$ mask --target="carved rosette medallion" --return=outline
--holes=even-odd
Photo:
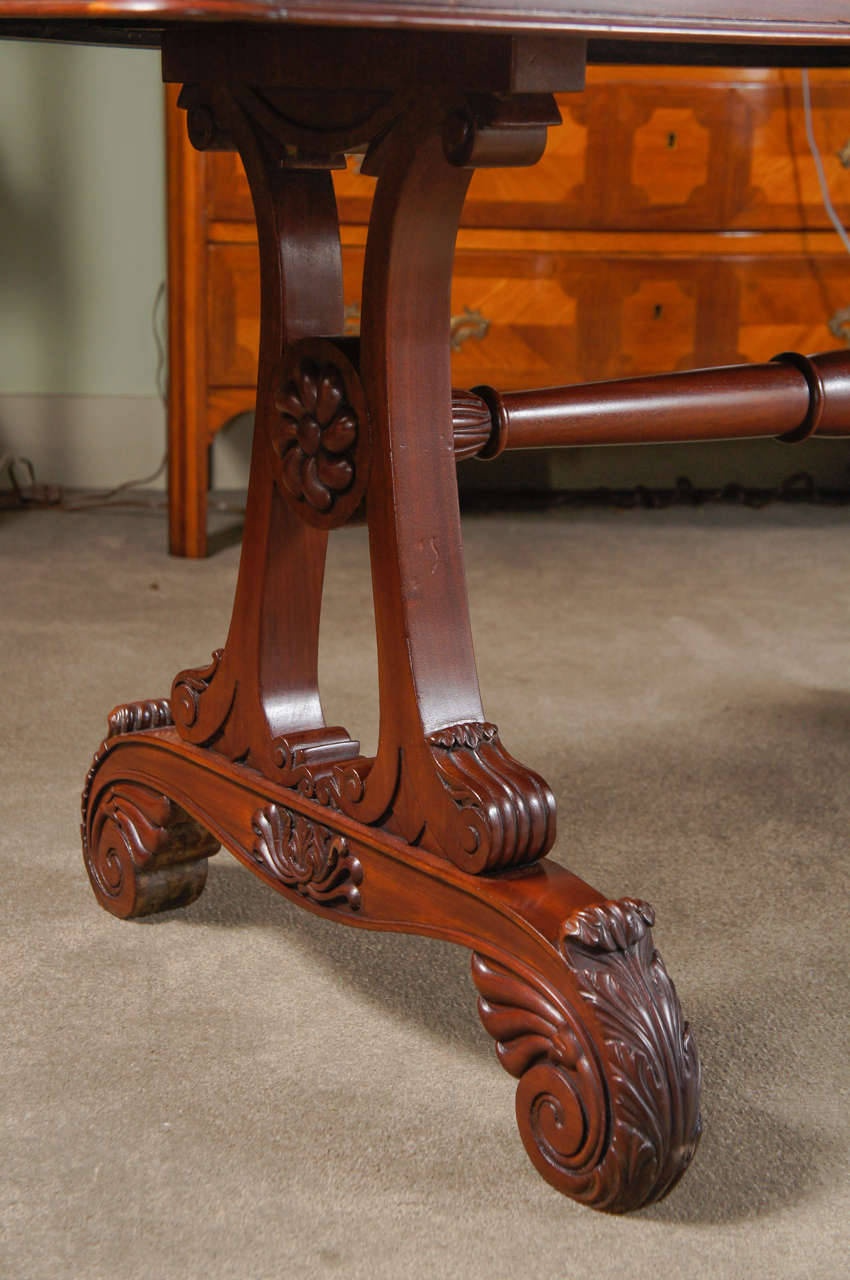
[[[276,381],[279,389],[273,401],[278,416],[271,421],[272,468],[280,492],[306,522],[325,528],[338,527],[351,517],[363,496],[368,478],[369,456],[369,420],[357,372],[340,349],[325,340],[311,339],[295,343],[287,352]]]
[[[680,1178],[693,1156],[702,1129],[699,1109],[700,1071],[694,1038],[684,1022],[675,989],[651,940],[652,911],[645,903],[626,899],[594,905],[573,913],[562,927],[559,948],[567,964],[563,995],[529,972],[521,976],[482,956],[473,955],[473,977],[480,994],[479,1011],[485,1027],[497,1041],[497,1053],[504,1068],[519,1079],[516,1102],[519,1129],[532,1163],[549,1183],[580,1202],[608,1212],[627,1212],[661,1200]],[[588,1004],[596,1017],[587,1018]]]
[[[250,853],[255,862],[282,884],[317,904],[325,906],[346,906],[355,911],[361,907],[360,888],[363,877],[362,867],[358,858],[351,853],[346,838],[296,812],[271,804],[257,811],[251,821],[255,839]]]

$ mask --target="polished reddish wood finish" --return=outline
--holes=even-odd
[[[532,1161],[547,1181],[581,1202],[613,1213],[636,1209],[664,1196],[687,1168],[701,1133],[696,1046],[651,937],[652,910],[638,899],[611,901],[544,857],[554,835],[554,803],[544,780],[511,758],[481,708],[467,616],[454,469],[455,427],[448,358],[452,249],[470,164],[525,164],[540,154],[542,132],[554,116],[545,85],[468,93],[462,61],[448,63],[441,83],[322,93],[258,84],[249,58],[240,68],[212,30],[188,45],[178,32],[166,54],[168,74],[185,81],[190,135],[198,146],[237,146],[248,174],[257,221],[263,283],[258,405],[245,540],[230,633],[209,666],[180,673],[171,699],[116,708],[87,778],[83,799],[83,854],[98,901],[122,918],[185,904],[198,895],[217,840],[288,900],[343,923],[432,934],[470,947],[481,1017],[505,1069],[516,1077],[518,1126]],[[360,484],[366,489],[380,665],[381,729],[377,756],[368,760],[345,731],[324,725],[316,675],[316,649],[327,529],[344,516]],[[784,24],[797,8],[778,0],[754,21],[736,19],[726,0],[706,0],[699,20],[644,16],[634,0],[613,0],[605,14],[579,17],[557,4],[546,19],[531,7],[488,8],[467,2],[404,10],[406,24],[485,22],[503,14],[510,24],[656,31],[842,41],[850,33],[828,2],[811,8],[806,23]],[[330,170],[342,154],[366,147],[365,170],[379,176],[365,253],[361,350],[342,335],[342,268]],[[0,19],[18,15],[283,18],[274,3],[57,4],[0,3]],[[842,392],[847,371],[787,357],[809,388],[809,410],[794,431],[816,427]],[[286,14],[364,24],[399,11],[372,0],[355,13],[340,3],[294,0]],[[461,430],[475,434],[480,405],[462,396]],[[277,41],[275,66],[286,62],[285,41]],[[315,66],[321,65],[322,32],[316,31]]]
[[[690,441],[774,436],[787,443],[798,443],[815,435],[826,437],[850,437],[850,353],[837,351],[809,357],[794,353],[780,353],[771,364],[729,367],[586,385],[501,393],[490,387],[476,387],[472,393],[454,393],[453,405],[457,456],[491,458],[505,450],[578,445]],[[484,405],[489,412],[491,422],[485,424]]]
[[[168,838],[167,814],[178,813],[185,844],[160,910],[196,896],[196,872],[214,851],[201,834],[208,828],[253,874],[294,903],[350,926],[420,933],[473,948],[473,978],[480,995],[479,1012],[504,1068],[518,1079],[516,1106],[520,1135],[537,1170],[557,1189],[589,1206],[614,1213],[637,1209],[665,1195],[684,1173],[700,1137],[699,1066],[694,1042],[651,936],[652,913],[647,904],[628,899],[614,903],[549,859],[516,870],[508,877],[470,876],[444,860],[263,778],[253,769],[228,763],[217,753],[189,747],[170,728],[131,732],[143,719],[143,704],[113,712],[110,736],[95,757],[84,800],[84,850],[93,887],[105,909],[122,916],[153,910],[158,866],[153,860]]]
[[[558,114],[550,95],[468,95],[462,81],[377,94],[297,95],[281,90],[240,80],[231,66],[225,79],[185,87],[181,99],[196,146],[237,146],[248,174],[257,221],[262,292],[258,411],[243,551],[230,634],[209,665],[179,673],[169,702],[174,724],[110,737],[95,761],[83,805],[87,866],[100,901],[121,915],[154,901],[147,883],[171,848],[168,803],[209,829],[257,874],[293,900],[348,923],[432,933],[473,946],[481,1015],[506,1068],[518,1078],[519,1132],[537,1168],[554,1186],[590,1205],[622,1213],[665,1195],[691,1159],[699,1134],[699,1067],[671,985],[650,943],[648,906],[605,899],[544,858],[555,837],[555,803],[545,780],[512,757],[482,710],[468,618],[455,473],[455,429],[469,441],[490,417],[479,396],[466,395],[456,425],[450,377],[450,293],[454,242],[466,190],[475,164],[520,165],[535,161]],[[318,625],[326,535],[366,491],[379,663],[380,733],[376,757],[366,759],[345,729],[324,725],[317,680]],[[363,170],[377,179],[365,250],[360,341],[344,337],[340,245],[330,172],[340,153],[366,147]],[[167,73],[196,72],[204,49],[177,36],[164,50]],[[192,867],[209,855],[186,831],[187,857],[169,888],[171,902],[195,891]],[[624,1060],[641,1064],[642,1080],[622,1083]],[[147,796],[150,834],[140,841],[142,807]],[[117,721],[137,729],[138,713]]]
[[[392,24],[398,27],[510,30],[539,30],[654,37],[686,36],[691,39],[760,40],[792,44],[811,42],[822,44],[847,40],[850,26],[843,0],[817,0],[802,9],[799,0],[749,0],[743,16],[736,0],[701,0],[695,15],[678,0],[609,0],[596,10],[580,7],[571,0],[514,0],[510,4],[496,0],[461,0],[455,3],[415,0],[408,5],[377,0],[290,0],[168,0],[2,0],[0,18],[119,20],[171,21],[259,21],[351,25],[362,28]]]

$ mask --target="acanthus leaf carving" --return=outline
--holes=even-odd
[[[604,902],[575,911],[563,925],[558,947],[567,965],[559,991],[549,987],[536,974],[515,974],[483,956],[473,956],[473,976],[480,993],[479,1009],[484,1026],[497,1041],[497,1053],[504,1067],[518,1077],[517,1114],[521,1135],[532,1162],[550,1183],[583,1203],[610,1212],[626,1212],[658,1201],[676,1184],[693,1156],[702,1129],[699,1108],[700,1072],[695,1043],[681,1012],[675,989],[652,942],[653,913],[646,903],[626,898],[620,902]],[[586,1006],[593,1008],[598,1031],[587,1017]]]
[[[173,724],[169,699],[150,699],[119,705],[113,708],[107,719],[107,733],[94,755],[84,783],[81,802],[83,824],[82,835],[84,843],[86,839],[85,824],[91,790],[97,771],[115,739],[124,735],[167,726]]]
[[[602,1027],[609,1058],[612,1086],[616,1101],[612,1143],[620,1148],[620,1165],[629,1169],[632,1184],[648,1188],[646,1201],[662,1198],[678,1181],[694,1154],[701,1133],[699,1060],[693,1034],[683,1018],[675,988],[654,945],[651,930],[655,915],[646,902],[628,898],[584,908],[572,914],[562,927],[559,948],[570,966],[580,994],[595,1012]]]
[[[177,804],[151,787],[135,782],[115,781],[101,790],[92,813],[85,805],[82,832],[85,865],[97,899],[109,912],[125,919],[188,905],[198,897],[206,881],[207,859],[219,850],[218,841]]]
[[[325,906],[347,906],[354,911],[359,909],[361,902],[359,887],[363,879],[362,867],[358,858],[350,852],[346,838],[296,812],[271,803],[255,813],[251,823],[255,838],[250,857],[285,886],[293,889],[313,902]]]
[[[82,796],[82,838],[84,861],[95,895],[105,909],[123,919],[188,905],[200,895],[206,882],[207,860],[220,848],[217,839],[181,807],[157,790],[136,781],[116,780],[109,783],[92,799],[99,770],[120,737],[169,726],[173,723],[168,699],[155,699],[116,706],[109,715],[107,735],[96,752],[86,778]]]
[[[464,722],[435,731],[428,736],[428,741],[430,745],[448,750],[452,750],[461,747],[476,749],[484,742],[490,742],[498,737],[498,730],[495,725],[485,722]]]

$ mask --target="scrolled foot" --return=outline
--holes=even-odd
[[[516,1099],[518,1126],[528,1154],[541,1175],[561,1192],[591,1207],[617,1214],[645,1207],[666,1195],[685,1172],[702,1132],[699,1108],[700,1070],[694,1038],[682,1017],[677,995],[651,939],[652,911],[646,904],[627,899],[583,908],[568,917],[561,930],[560,951],[566,963],[557,985],[522,966],[517,972],[475,953],[471,970],[480,995],[479,1011],[483,1024],[496,1041],[500,1063],[519,1080]]]
[[[125,919],[190,905],[201,894],[207,880],[207,859],[218,851],[219,842],[182,808],[158,790],[141,782],[116,778],[103,785],[101,768],[114,751],[115,741],[172,725],[169,702],[162,698],[116,707],[109,715],[107,737],[97,751],[87,777],[82,799],[82,837],[84,861],[95,896],[106,911]]]
[[[219,847],[216,839],[170,799],[136,782],[108,786],[99,796],[83,832],[84,861],[96,898],[107,911],[124,919],[186,906],[198,898],[206,883],[207,860]]]

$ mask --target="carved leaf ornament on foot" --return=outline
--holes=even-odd
[[[653,911],[645,902],[628,899],[587,907],[572,914],[563,926],[559,948],[569,967],[565,974],[567,997],[542,982],[516,974],[478,954],[472,956],[473,977],[480,994],[479,1011],[484,1026],[496,1040],[500,1063],[519,1080],[516,1101],[518,1125],[527,1151],[537,1170],[557,1189],[590,1206],[613,1213],[645,1207],[665,1196],[681,1177],[693,1157],[701,1133],[699,1065],[694,1037],[683,1019],[675,989],[652,942]],[[591,1037],[587,1012],[591,1010],[602,1034]]]
[[[91,801],[98,770],[117,737],[172,725],[168,701],[160,699],[117,707],[109,716],[107,737],[98,749],[86,780],[82,800],[82,836],[84,861],[95,896],[107,911],[124,919],[189,905],[201,894],[206,882],[208,858],[218,851],[219,841],[177,804],[153,787],[134,780],[118,781],[107,786]]]

